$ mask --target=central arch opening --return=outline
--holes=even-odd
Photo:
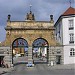
[[[39,38],[35,40],[34,41],[32,45],[32,54],[33,52],[32,56],[33,54],[33,59],[34,63],[47,63],[48,61],[48,55],[49,45],[47,41],[48,40],[46,40],[42,38]]]
[[[23,63],[27,63],[28,59],[28,43],[25,39],[21,38],[18,38],[14,40],[12,44],[12,63],[14,64]]]

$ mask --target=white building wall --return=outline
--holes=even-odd
[[[74,46],[75,44],[75,16],[74,18]]]
[[[75,47],[73,46],[64,46],[63,50],[64,48],[64,64],[74,64],[75,62],[75,56],[70,56],[70,49],[73,48],[75,49]]]
[[[63,45],[68,45],[70,40],[70,36],[69,35],[70,33],[74,33],[75,36],[75,25],[74,26],[74,30],[69,30],[69,20],[73,19],[74,21],[74,17],[66,17],[68,18],[63,18],[62,20],[63,32]],[[74,23],[75,24],[75,20]],[[74,40],[75,42],[75,39]]]
[[[74,64],[75,62],[75,56],[70,56],[70,49],[73,48],[75,49],[75,17],[69,16],[66,17],[64,17],[60,20],[58,22],[56,25],[56,29],[55,33],[57,34],[56,38],[58,39],[56,39],[61,45],[62,43],[63,47],[64,53],[63,51],[64,61],[63,60],[64,64]],[[73,20],[72,19],[74,20],[74,29],[73,30],[69,30],[69,20]],[[74,43],[73,44],[71,43],[72,44],[69,43],[70,39],[70,35],[68,34],[73,33],[74,33]],[[58,30],[59,32],[59,25],[61,25],[60,28],[60,33],[61,39],[60,41]]]
[[[68,28],[69,30],[68,23],[68,18],[63,18],[62,20],[63,32],[63,45],[68,45],[69,43],[69,35]]]
[[[66,17],[68,18],[64,18],[62,19],[63,33],[63,43],[64,49],[63,47],[64,51],[64,64],[74,64],[75,62],[75,56],[70,56],[70,49],[73,48],[75,49],[75,18],[73,17]],[[74,29],[73,30],[69,30],[69,20],[70,20],[73,19],[74,21]],[[70,35],[70,33],[74,33],[74,43],[72,44],[69,43],[70,39],[69,33]]]
[[[60,29],[60,36],[61,38],[60,43],[63,44],[63,30],[62,19],[60,23],[61,24]]]
[[[56,28],[55,33],[57,42],[61,44],[62,46],[63,40],[62,34],[63,36],[62,31],[62,20],[54,27]]]

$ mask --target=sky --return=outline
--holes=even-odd
[[[0,42],[4,41],[6,37],[6,32],[4,28],[6,27],[8,13],[9,14],[11,15],[11,21],[24,21],[25,19],[26,14],[30,11],[30,5],[32,5],[32,8],[31,9],[35,16],[35,20],[38,21],[50,21],[50,15],[53,15],[54,19],[54,22],[56,22],[60,15],[66,11],[66,8],[67,10],[70,6],[70,1],[69,3],[70,0],[0,0]],[[71,6],[75,8],[75,4],[74,6],[75,3],[75,0],[71,0],[71,5]]]

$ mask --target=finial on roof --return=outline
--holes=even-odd
[[[70,6],[71,8],[71,2],[72,4],[71,0],[69,0]]]
[[[32,5],[30,3],[30,11],[31,13],[31,9]]]

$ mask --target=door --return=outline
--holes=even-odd
[[[2,66],[1,63],[3,60],[4,56],[0,56],[0,68]]]
[[[56,56],[56,64],[61,64],[61,56]]]
[[[1,66],[1,56],[0,58],[0,68]]]

